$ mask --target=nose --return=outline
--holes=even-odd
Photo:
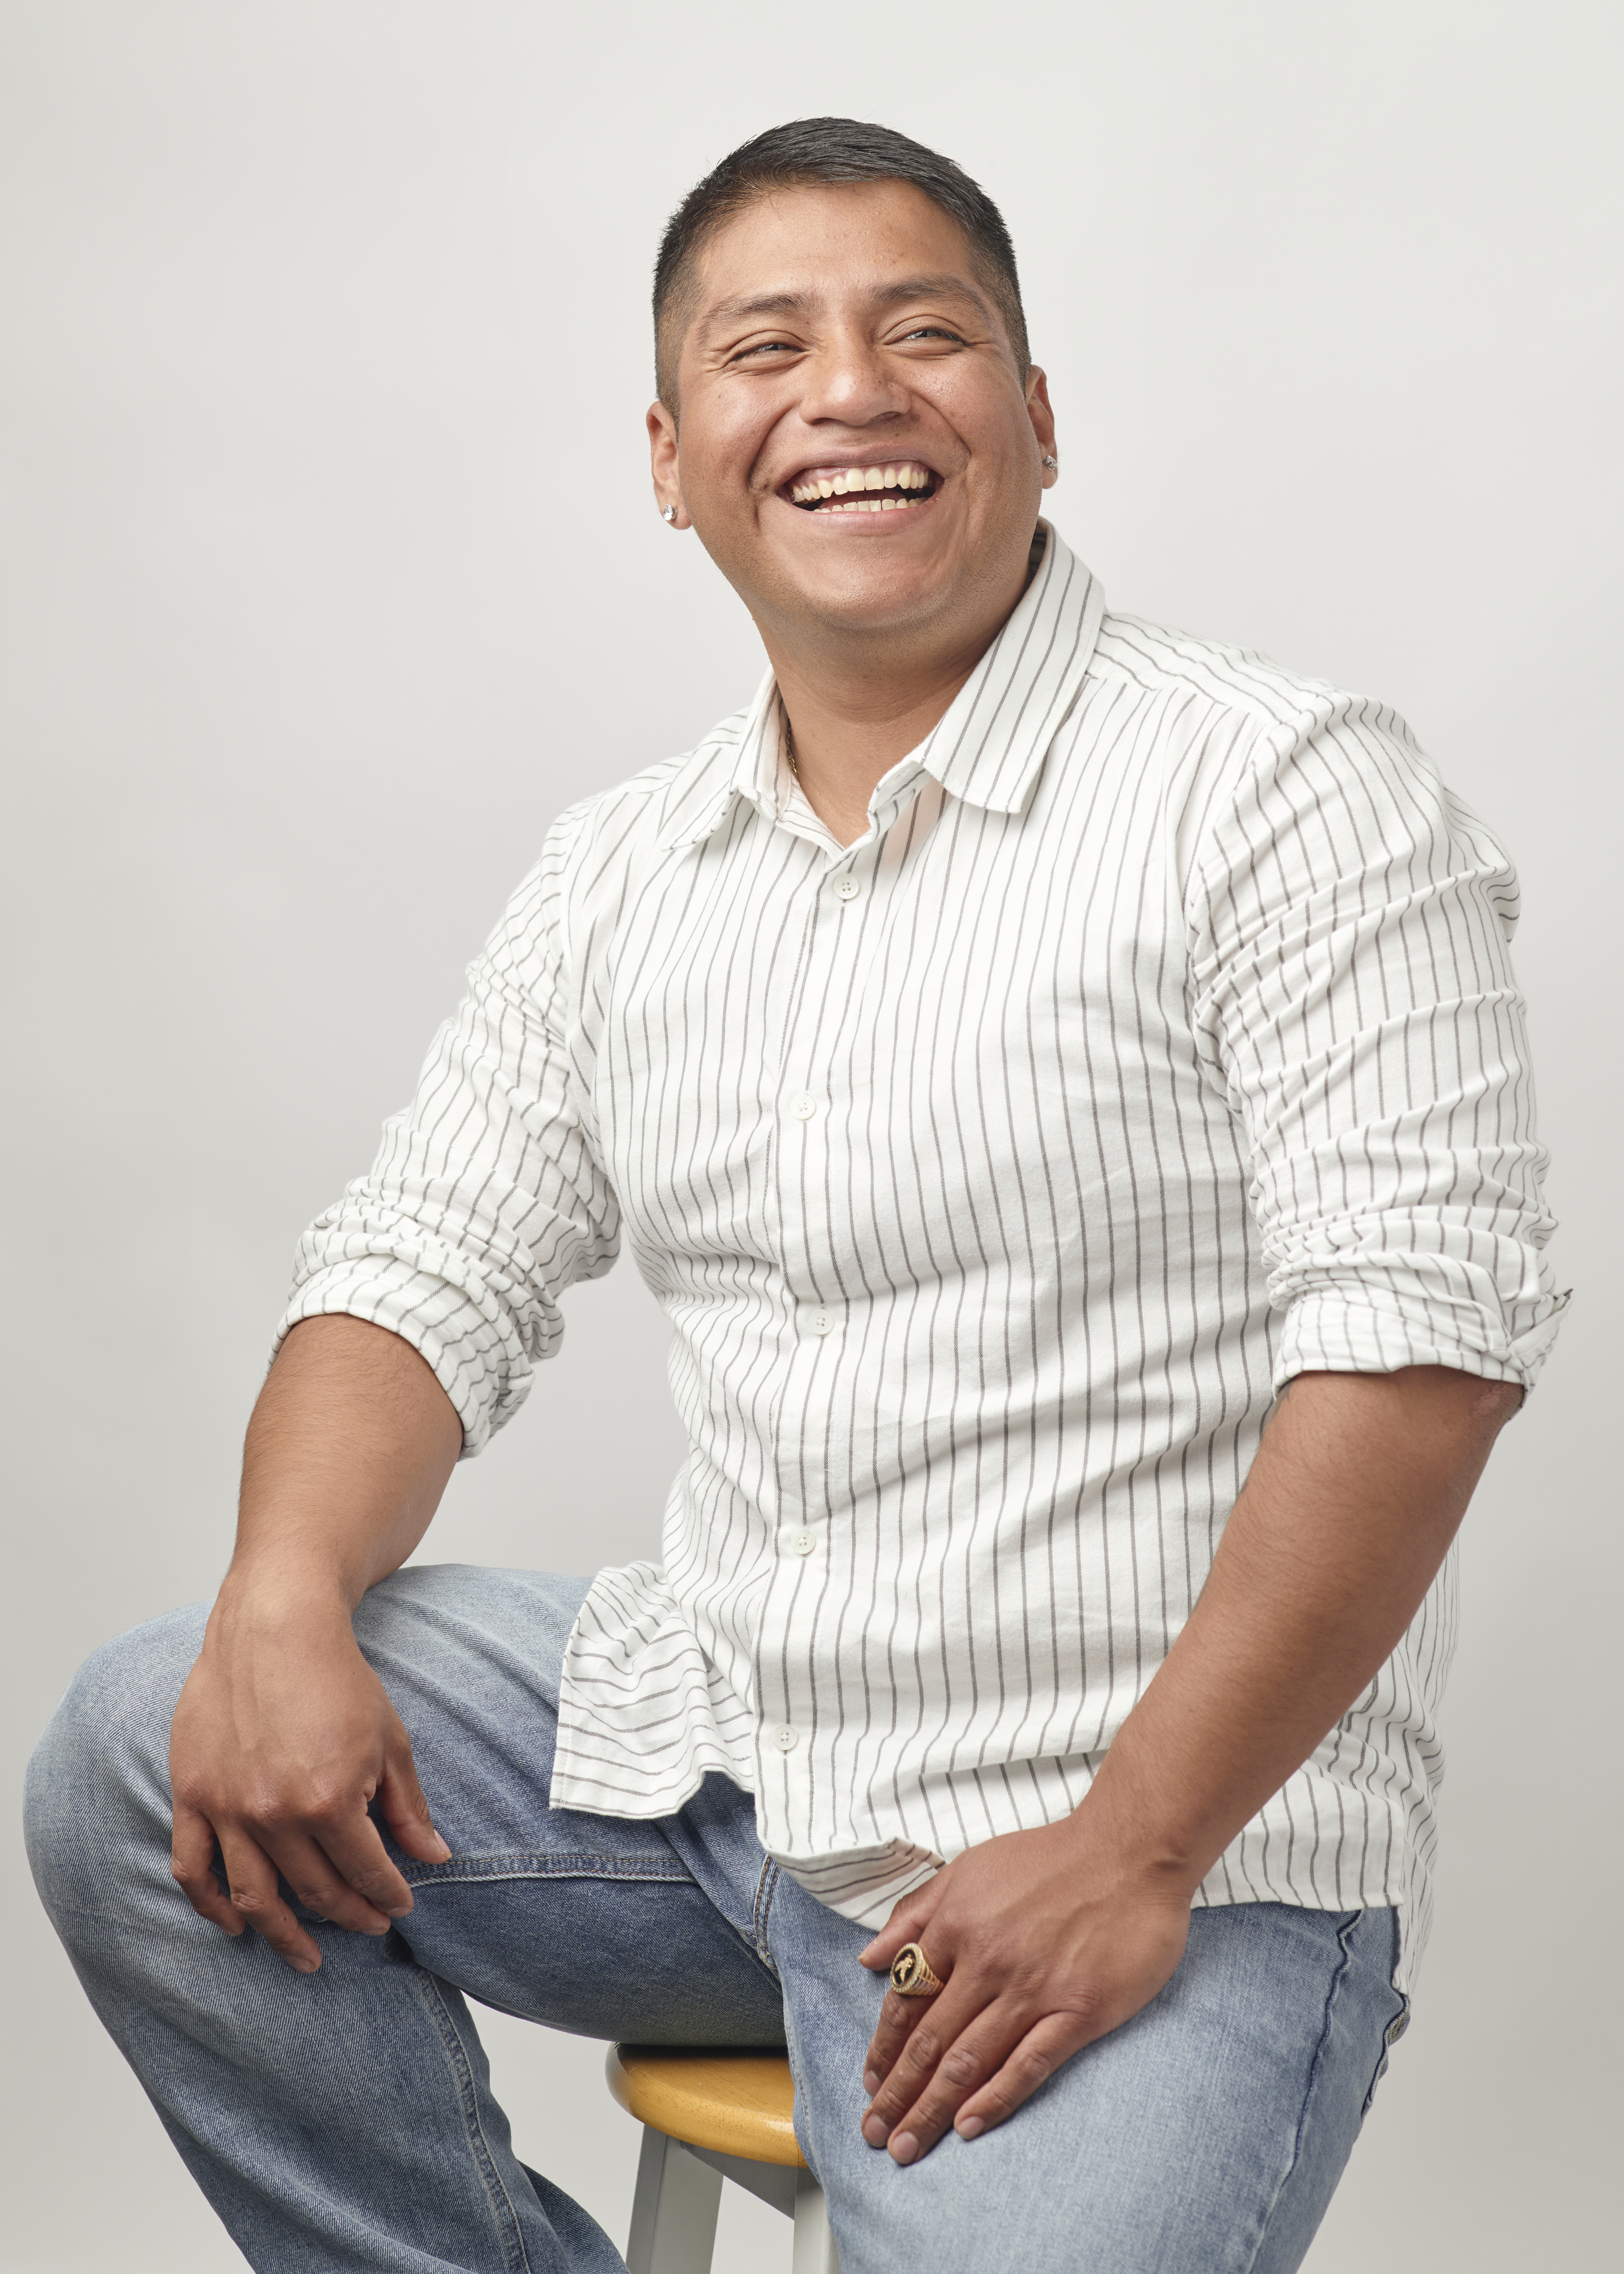
[[[835,334],[824,341],[803,366],[806,380],[800,412],[805,422],[831,421],[852,426],[866,426],[888,418],[904,415],[909,407],[909,391],[899,375],[872,341],[858,334]]]

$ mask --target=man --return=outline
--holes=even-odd
[[[237,1552],[212,1613],[157,1622],[90,1661],[35,1758],[30,1818],[39,1881],[87,1988],[249,2260],[262,2268],[613,2268],[617,2253],[566,2194],[515,2160],[461,1993],[588,2035],[791,2047],[801,2139],[827,2193],[843,2269],[1286,2270],[1301,2262],[1398,2032],[1427,1917],[1452,1538],[1486,1455],[1555,1334],[1502,854],[1438,782],[1391,712],[1118,616],[1038,508],[1060,469],[1045,376],[1029,361],[1012,249],[995,207],[952,164],[886,130],[823,119],[763,135],[699,184],[667,230],[655,284],[659,398],[648,415],[656,501],[675,531],[693,529],[754,614],[772,667],[754,704],[694,751],[560,818],[371,1171],[306,1236],[283,1340],[249,1428]],[[561,1290],[610,1266],[623,1232],[673,1325],[673,1385],[691,1443],[666,1514],[663,1561],[580,1580],[402,1565],[424,1537],[451,1466],[511,1415],[558,1336]]]

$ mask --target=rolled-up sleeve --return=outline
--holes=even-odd
[[[1507,952],[1517,909],[1515,874],[1495,840],[1443,787],[1393,712],[1330,695],[1290,728],[1261,736],[1234,794],[1218,800],[1192,869],[1188,900],[1197,1035],[1242,1131],[1272,1304],[1282,1315],[1274,1348],[1276,1383],[1308,1369],[1383,1372],[1428,1362],[1530,1387],[1555,1335],[1566,1298],[1554,1293],[1544,1251],[1553,1225],[1545,1205],[1523,1009]]]
[[[432,1367],[462,1421],[465,1455],[477,1452],[525,1398],[536,1363],[553,1353],[563,1334],[558,1298],[572,1282],[606,1272],[617,1254],[620,1211],[591,1144],[583,1069],[572,1060],[560,894],[572,817],[564,817],[469,975],[470,993],[431,1046],[410,1107],[387,1122],[374,1166],[308,1228],[297,1249],[293,1293],[276,1340],[304,1319],[335,1312],[357,1316],[401,1335]]]

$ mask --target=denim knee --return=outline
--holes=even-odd
[[[109,1918],[124,1908],[136,1884],[150,1882],[158,1868],[167,1881],[170,1833],[168,1755],[169,1727],[179,1692],[201,1645],[207,1606],[180,1609],[117,1637],[94,1653],[75,1675],[33,1754],[25,1786],[25,1830],[30,1862],[42,1902],[66,1938],[66,1921],[78,1913]]]

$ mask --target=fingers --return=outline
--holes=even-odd
[[[1063,2062],[1093,2038],[1094,2029],[1074,2014],[1046,2016],[1024,2036],[986,2084],[973,2092],[959,2106],[955,2125],[961,2137],[971,2139],[1003,2122],[1033,2094]]]
[[[251,1826],[254,1837],[304,1904],[336,1925],[374,1935],[386,1933],[393,1919],[405,1917],[414,1906],[410,1889],[386,1850],[379,1831],[358,1798],[345,1803],[308,1806],[297,1822]]]
[[[400,1733],[400,1751],[389,1756],[375,1797],[395,1841],[406,1853],[424,1863],[440,1863],[450,1859],[452,1850],[432,1824],[428,1803],[417,1777],[410,1742],[402,1727]]]
[[[171,1874],[196,1913],[235,1939],[244,1931],[244,1921],[220,1885],[213,1868],[215,1843],[213,1826],[199,1811],[176,1805],[172,1841]]]
[[[307,1974],[318,1970],[321,1963],[320,1947],[280,1894],[277,1868],[259,1847],[229,1831],[220,1839],[230,1890],[230,1902],[241,1924],[250,1925],[294,1970]]]
[[[876,2075],[870,2105],[861,2122],[862,2135],[874,2146],[887,2145],[929,2090],[934,2079],[941,2070],[946,2091],[958,2087],[952,2107],[990,2076],[1018,2030],[1009,2031],[991,2059],[978,2056],[979,2038],[986,2036],[988,2016],[996,2009],[982,1996],[954,1994],[951,1984],[934,1999],[906,1999],[888,1995],[868,2074]],[[893,2004],[904,2011],[890,2029],[886,2026]]]
[[[927,1930],[938,1908],[941,1881],[935,1880],[898,1903],[884,1928],[859,1955],[860,1963],[874,1970],[888,1969],[898,1952],[911,1941],[924,1942]],[[899,2050],[931,2001],[921,1998],[906,1999],[892,1991],[885,1998],[878,2024],[864,2061],[864,2087],[872,2096],[889,2072]]]
[[[885,1926],[859,1954],[859,1962],[873,1970],[888,1969],[898,1951],[911,1940],[923,1940],[924,1931],[937,1907],[938,1886],[936,1880],[901,1901],[893,1910]]]
[[[347,1805],[308,1810],[300,1823],[266,1810],[252,1819],[222,1823],[217,1837],[228,1882],[223,1891],[213,1869],[216,1829],[197,1806],[177,1801],[171,1871],[196,1912],[235,1938],[249,1924],[297,1971],[313,1972],[320,1964],[320,1947],[286,1901],[281,1883],[285,1883],[300,1903],[321,1918],[356,1931],[381,1936],[413,1907],[410,1889],[387,1854],[380,1837],[358,1796]]]
[[[945,1992],[935,1999],[906,1998],[891,1990],[884,1999],[879,2021],[864,2060],[864,2088],[872,2097],[889,2076],[909,2038]]]
[[[929,2151],[951,2127],[967,2141],[1003,2121],[1091,2036],[1089,2026],[1073,2014],[1046,2015],[1024,2030],[1000,2007],[987,2007],[970,2027],[936,2046],[928,2072],[918,2030],[862,2124],[864,2135],[874,2145],[886,2144],[894,2161],[906,2165]]]

